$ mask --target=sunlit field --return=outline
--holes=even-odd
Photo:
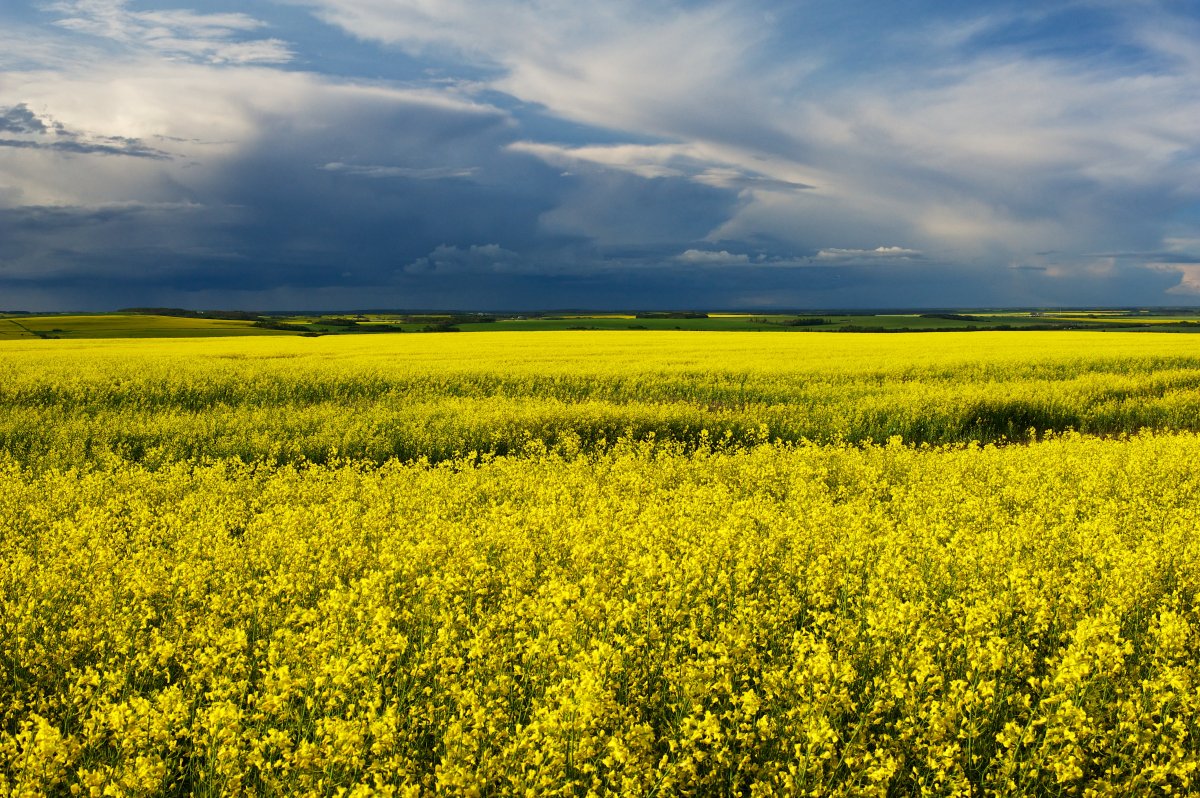
[[[255,327],[248,321],[125,314],[85,314],[77,315],[62,314],[42,316],[19,316],[0,318],[0,341],[50,339],[98,339],[187,337],[225,337],[238,335],[275,336],[281,332]]]
[[[885,442],[897,435],[907,442],[937,444],[1026,440],[1050,430],[1114,435],[1147,429],[1200,430],[1200,347],[1192,336],[1106,333],[941,333],[930,335],[781,335],[687,332],[574,332],[134,341],[29,341],[1,345],[7,377],[0,385],[0,446],[26,465],[68,467],[115,457],[151,464],[202,458],[239,457],[245,461],[318,462],[341,458],[379,462],[520,451],[530,439],[600,451],[621,438],[671,440],[692,448],[714,440],[747,445],[764,441]]]
[[[578,332],[0,343],[0,792],[17,795],[1133,795],[1195,792],[1200,745],[1200,352],[1189,335],[1068,332],[792,335],[688,332]]]

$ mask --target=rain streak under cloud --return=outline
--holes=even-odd
[[[134,305],[267,308],[782,308],[1196,304],[1200,295],[1200,10],[1186,2],[948,3],[613,0],[594,4],[549,0],[294,0],[206,3],[64,0],[6,4],[0,11],[0,308],[100,309]]]

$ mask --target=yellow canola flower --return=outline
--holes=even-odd
[[[765,795],[1194,794],[1200,757],[1200,494],[1196,359],[1183,336],[1127,335],[1081,350],[1080,338],[966,337],[943,340],[814,336],[764,344],[762,338],[561,337],[463,342],[269,341],[0,347],[14,377],[0,392],[0,795]],[[1073,420],[1109,436],[1064,432],[1009,446],[993,434],[1026,422]]]

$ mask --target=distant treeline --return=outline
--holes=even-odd
[[[253,322],[253,326],[267,329],[292,332],[308,333],[310,330],[306,325],[287,322],[260,319]]]
[[[921,315],[920,318],[949,320],[967,322],[977,322],[982,320],[979,317],[965,314],[945,313],[926,313]]]
[[[819,326],[833,323],[831,319],[820,317],[800,317],[785,319],[777,319],[763,316],[765,317],[750,317],[749,321],[756,324],[773,325],[792,327],[802,327]]]
[[[199,311],[180,308],[158,307],[133,307],[118,309],[118,313],[130,313],[176,317],[228,320],[251,321],[259,321],[264,314],[255,312],[235,310],[213,310]]]
[[[451,314],[449,315],[414,315],[404,316],[403,320],[408,323],[428,323],[434,325],[450,325],[484,323],[492,323],[497,321],[497,316],[488,314]]]

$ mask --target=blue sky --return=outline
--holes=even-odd
[[[300,0],[141,2],[137,0],[47,0],[0,7],[0,309],[99,309],[146,304],[210,308],[800,308],[1200,304],[1200,12],[1192,1],[1092,0],[1045,2],[678,0]]]

